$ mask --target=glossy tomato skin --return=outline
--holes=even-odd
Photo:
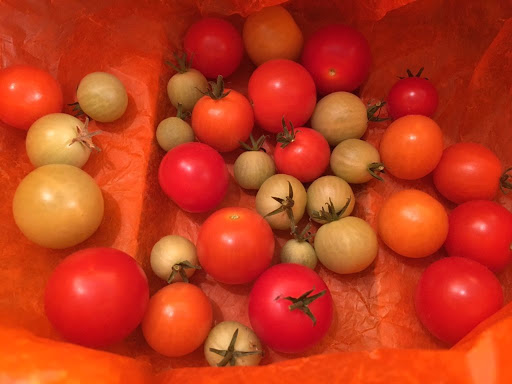
[[[449,232],[444,246],[450,256],[465,257],[476,261],[486,266],[494,272],[501,272],[512,260],[512,214],[504,207],[494,202],[485,200],[477,200],[464,203],[455,208],[449,215]]]
[[[484,146],[476,143],[457,143],[445,149],[443,153],[440,161],[433,173],[433,180],[437,189],[444,197],[453,202],[459,204],[472,200],[491,200],[496,196],[499,186],[502,169],[501,162],[493,152]]]
[[[208,96],[203,96],[196,104],[192,113],[191,125],[199,141],[209,145],[220,152],[227,152],[232,151],[240,146],[240,141],[244,142],[248,139],[254,124],[254,116],[252,108],[248,100],[241,94],[233,90],[226,89],[225,91],[228,95],[220,99],[216,100]]]
[[[183,210],[194,213],[210,211],[222,201],[227,191],[229,180],[229,174],[225,162],[218,152],[209,146],[202,143],[193,142],[179,145],[167,152],[160,165],[159,172],[159,183],[164,192]]]
[[[342,25],[331,25],[320,29],[307,40],[303,49],[301,61],[304,66],[311,74],[315,82],[318,92],[323,95],[339,91],[353,91],[362,84],[368,76],[371,64],[371,54],[368,42],[362,34],[353,28]]]
[[[470,259],[455,257],[448,257],[433,263],[425,270],[421,277],[416,290],[415,304],[418,317],[423,324],[434,336],[448,344],[455,344],[481,322],[499,310],[503,304],[503,293],[501,285],[495,276],[484,266]]]
[[[293,61],[282,59],[266,61],[254,71],[250,78],[248,88],[249,99],[252,101],[256,123],[265,130],[276,133],[282,130],[282,117],[297,127],[304,125],[312,115],[316,104],[316,91],[314,81],[306,69]]]
[[[399,80],[391,89],[387,99],[389,113],[394,120],[406,115],[423,115],[428,117],[432,117],[436,110],[438,105],[438,95],[436,89],[430,81],[424,78],[414,77],[410,77]]]
[[[278,264],[264,272],[255,283],[249,296],[249,316],[252,328],[264,344],[275,351],[285,353],[300,353],[317,344],[327,333],[332,323],[333,317],[333,306],[332,299],[329,289],[320,277],[312,270],[304,266],[296,264]],[[309,308],[316,319],[316,324],[302,311],[288,309],[292,302],[284,297],[292,297],[296,298],[313,289],[311,296],[326,290],[325,294],[309,304]]]
[[[120,341],[130,334],[140,323],[144,315],[149,299],[148,281],[143,270],[133,258],[124,252],[110,248],[90,248],[73,253],[58,265],[48,280],[45,293],[45,311],[48,318],[57,331],[68,341],[90,347],[104,347]]]
[[[274,154],[274,158],[276,166],[279,172],[293,176],[302,182],[312,182],[323,174],[329,165],[330,157],[330,147],[327,141],[321,133],[309,128],[301,127],[295,129],[296,134],[294,140],[283,148],[279,142],[276,146]]]
[[[160,354],[170,357],[178,357],[186,355],[197,349],[205,340],[212,326],[213,318],[213,312],[211,304],[208,298],[201,289],[190,283],[177,282],[164,287],[151,297],[142,324],[143,335],[150,346]]]
[[[28,130],[34,121],[48,114],[61,112],[63,107],[63,97],[60,85],[49,73],[36,67],[20,65],[5,68],[0,71],[0,120],[9,125],[19,129]]]
[[[207,78],[215,79],[219,75],[226,77],[230,76],[239,66],[243,55],[243,43],[241,35],[232,24],[225,20],[216,18],[205,18],[193,24],[188,30],[184,39],[184,48],[186,52],[192,59],[192,67],[198,70]]]
[[[203,224],[200,229],[197,242],[197,251],[199,262],[203,269],[217,281],[227,284],[243,284],[251,282],[270,266],[274,252],[275,242],[272,230],[267,221],[257,213],[247,208],[235,207],[221,209],[212,214]]]

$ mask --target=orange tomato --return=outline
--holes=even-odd
[[[258,66],[267,61],[274,59],[287,59],[295,61],[299,58],[303,44],[303,34],[293,18],[287,10],[281,6],[266,7],[260,11],[250,15],[246,20],[243,29],[243,39],[246,51],[251,60]]]
[[[380,150],[381,160],[384,164],[388,172],[394,176],[401,179],[412,180],[422,178],[434,170],[441,158],[443,150],[443,136],[440,128],[436,122],[426,116],[418,115],[407,115],[396,120],[389,126],[384,134],[380,144]]]
[[[192,352],[204,342],[212,326],[213,316],[211,303],[206,295],[197,286],[187,283],[178,282],[167,286],[158,291],[150,300],[142,324],[142,331],[147,342],[156,352],[169,357],[176,357],[183,356]]]
[[[439,250],[445,241],[448,233],[448,216],[443,206],[436,199],[424,192],[412,189],[398,192],[391,196],[382,206],[378,215],[378,230],[381,238],[387,246],[400,255],[412,258],[420,258],[428,256]]]

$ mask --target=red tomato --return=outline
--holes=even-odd
[[[204,222],[199,231],[197,243],[197,253],[199,262],[203,269],[217,281],[228,284],[243,284],[251,282],[270,266],[273,257],[275,244],[273,233],[271,227],[265,219],[255,212],[246,208],[236,207],[231,207],[218,210],[214,213]]]
[[[0,70],[0,120],[9,125],[19,129],[28,130],[34,121],[48,114],[61,112],[63,107],[63,97],[61,88],[58,82],[47,72],[38,68],[30,66],[21,65],[8,67]]]
[[[472,200],[491,200],[496,196],[500,183],[500,179],[502,172],[502,166],[500,161],[494,153],[482,145],[475,143],[457,143],[445,149],[443,153],[440,161],[433,173],[433,177],[434,183],[437,189],[444,197],[453,202],[458,204]]]
[[[323,281],[313,270],[298,264],[279,264],[264,272],[255,283],[249,297],[249,316],[252,328],[262,341],[275,351],[285,353],[297,353],[302,352],[318,343],[328,331],[333,319],[333,306],[332,299],[329,289]],[[301,309],[300,302],[294,305],[295,300],[308,293],[307,298],[302,300],[311,313],[312,318]],[[325,291],[319,298],[313,298]]]
[[[178,282],[162,288],[150,299],[146,313],[142,322],[142,331],[147,342],[156,352],[169,357],[178,357],[186,355],[197,349],[205,340],[212,326],[213,316],[212,306],[207,296],[196,286],[188,283]]]
[[[236,30],[234,26],[227,21],[216,18],[205,18],[191,25],[186,34],[184,40],[184,48],[186,52],[192,59],[192,67],[200,71],[205,77],[215,79],[219,75],[226,77],[230,76],[239,66],[243,55],[243,42],[240,33]]]
[[[478,200],[464,203],[455,208],[449,215],[449,229],[445,247],[449,255],[469,258],[479,262],[495,272],[501,272],[512,260],[512,214],[504,207],[494,202],[485,200]]]
[[[276,133],[282,130],[282,122],[283,116],[295,126],[302,126],[308,121],[312,114],[316,104],[316,91],[314,82],[310,75],[304,67],[292,61],[283,59],[266,61],[255,70],[250,78],[248,88],[249,99],[252,100],[256,123],[265,130]]]
[[[223,199],[227,191],[229,180],[229,174],[225,162],[217,151],[205,144],[194,142],[179,145],[167,152],[160,165],[159,172],[159,183],[164,192],[183,210],[195,213],[206,212],[216,207]]]
[[[416,77],[410,77],[399,80],[392,88],[389,93],[387,101],[389,114],[394,120],[406,115],[423,115],[428,117],[432,117],[436,110],[438,105],[438,95],[436,90],[430,81],[424,78]]]
[[[437,338],[449,344],[455,344],[481,322],[497,312],[503,306],[503,292],[500,284],[496,277],[484,266],[470,259],[455,257],[448,257],[433,263],[423,273],[417,286],[415,302],[418,317],[425,327]]]
[[[363,35],[353,28],[342,25],[331,25],[320,29],[306,41],[302,55],[302,64],[311,74],[315,82],[319,94],[326,94],[339,91],[352,91],[359,87],[368,76],[371,63],[371,54],[369,44]]]
[[[279,135],[279,139],[284,141],[277,144],[274,153],[274,158],[276,166],[279,172],[295,177],[302,182],[309,182],[313,181],[322,175],[328,167],[330,159],[330,147],[327,141],[321,133],[309,128],[302,127],[289,130],[288,128],[285,135]]]
[[[103,347],[120,341],[130,334],[140,323],[144,315],[149,299],[148,281],[143,270],[133,258],[124,252],[110,248],[89,248],[70,255],[58,265],[48,280],[45,293],[45,312],[50,322],[63,337],[71,342],[90,347]]]

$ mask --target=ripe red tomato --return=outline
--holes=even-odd
[[[183,210],[195,213],[206,212],[216,207],[223,199],[227,191],[229,180],[229,174],[225,162],[218,152],[206,144],[195,142],[181,144],[167,152],[160,165],[159,172],[159,183],[164,192]]]
[[[124,252],[110,248],[89,248],[77,252],[69,256],[58,265],[48,280],[45,293],[45,312],[50,322],[63,337],[71,342],[90,347],[103,347],[120,341],[130,334],[140,323],[144,315],[149,299],[148,281],[143,270],[133,258]]]
[[[495,272],[501,272],[512,260],[512,214],[504,207],[494,202],[485,200],[478,200],[464,203],[455,208],[449,215],[449,229],[445,247],[449,255],[469,258],[479,262]]]
[[[9,125],[19,129],[28,130],[34,121],[48,114],[61,112],[63,107],[63,97],[61,88],[58,82],[47,72],[41,69],[30,66],[21,65],[8,67],[0,70],[0,120]]]
[[[333,318],[333,308],[332,299],[329,289],[323,281],[313,270],[298,264],[278,264],[264,272],[255,283],[249,296],[249,316],[252,328],[261,340],[273,350],[284,353],[299,353],[315,345],[323,338],[330,328]],[[311,316],[307,314],[308,308]]]
[[[438,105],[438,95],[436,89],[430,81],[424,78],[416,77],[407,77],[396,82],[389,92],[387,101],[389,114],[394,120],[406,115],[423,115],[428,117],[432,117],[436,110]]]
[[[212,306],[207,296],[197,286],[187,283],[177,282],[160,289],[150,300],[142,324],[143,335],[150,346],[160,354],[170,357],[178,357],[186,355],[194,351],[204,342],[212,326],[213,316]]]
[[[271,227],[265,219],[255,212],[246,208],[235,207],[221,209],[212,214],[202,225],[199,232],[197,242],[197,253],[199,262],[203,269],[217,281],[228,284],[243,284],[251,282],[270,266],[273,257],[275,244],[273,233]]]
[[[275,133],[282,130],[281,122],[283,118],[297,126],[302,126],[308,121],[312,114],[316,104],[316,91],[314,82],[307,70],[299,64],[289,60],[281,59],[266,61],[254,71],[250,78],[248,88],[249,99],[252,100],[256,123],[265,130]]]
[[[455,344],[481,322],[497,312],[503,306],[503,292],[500,284],[496,277],[484,266],[470,259],[455,257],[448,257],[433,263],[424,271],[417,286],[415,302],[418,317],[425,327],[437,338],[449,344]]]
[[[502,172],[502,166],[500,161],[494,153],[482,145],[475,143],[457,143],[445,149],[443,153],[440,161],[433,173],[433,177],[434,183],[437,189],[444,197],[453,202],[458,204],[472,200],[491,200],[496,196],[500,183],[500,179]]]
[[[309,182],[313,181],[322,175],[328,167],[330,159],[330,147],[327,141],[322,134],[315,130],[303,127],[297,128],[286,129],[282,134],[278,135],[278,143],[275,148],[274,157],[275,163],[279,172],[295,177],[302,182]]]
[[[184,48],[186,52],[192,59],[192,67],[200,71],[205,77],[215,79],[219,75],[226,77],[230,76],[239,66],[243,55],[243,42],[240,34],[233,25],[223,19],[213,18],[205,18],[191,25],[186,34],[184,40]]]
[[[319,94],[326,94],[339,91],[353,91],[367,78],[371,64],[371,54],[369,44],[363,35],[353,28],[342,25],[331,25],[320,29],[307,40],[304,47],[301,60],[303,65],[311,74],[315,82]]]

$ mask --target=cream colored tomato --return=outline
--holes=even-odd
[[[374,178],[379,178],[378,173],[384,170],[384,166],[380,161],[380,155],[376,148],[367,142],[359,139],[348,139],[339,143],[332,151],[330,159],[330,165],[334,174],[339,177],[352,184],[358,184],[367,182]]]
[[[160,239],[152,248],[150,258],[150,262],[153,272],[160,278],[170,283],[179,281],[183,281],[182,274],[184,272],[187,279],[193,275],[198,265],[198,262],[195,245],[189,240],[181,236],[175,235],[169,235]]]
[[[189,142],[193,142],[195,138],[194,133],[191,127],[187,122],[177,116],[167,118],[161,121],[157,127],[156,134],[157,141],[160,147],[166,151],[167,151],[181,144]]]
[[[344,180],[336,176],[329,175],[321,177],[313,182],[307,190],[307,204],[306,208],[309,216],[315,221],[319,223],[325,223],[325,220],[318,218],[314,214],[314,212],[320,212],[323,207],[326,211],[328,207],[326,204],[332,201],[336,212],[340,211],[346,204],[349,198],[350,200],[349,204],[343,213],[342,217],[348,216],[352,213],[355,203],[355,197],[349,184]]]
[[[262,151],[248,151],[241,154],[234,163],[234,176],[236,181],[242,188],[255,190],[259,189],[265,180],[275,174],[275,164],[271,157],[266,153]]]
[[[201,92],[206,92],[208,87],[207,79],[197,69],[187,68],[171,77],[167,85],[167,90],[168,96],[173,106],[177,109],[179,104],[182,104],[183,110],[186,111],[192,111],[193,108],[198,100],[205,95]]]

